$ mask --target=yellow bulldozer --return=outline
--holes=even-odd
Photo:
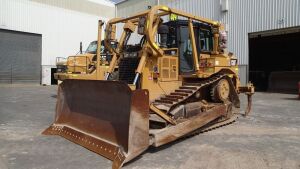
[[[82,53],[82,46],[80,46],[81,53],[73,56],[69,56],[66,60],[60,61],[61,58],[57,58],[56,65],[59,71],[54,74],[54,78],[61,81],[68,79],[72,79],[93,80],[104,80],[104,76],[109,66],[110,61],[112,56],[104,47],[104,42],[101,38],[103,24],[105,23],[101,20],[99,20],[98,25],[98,41],[92,41],[84,53]],[[114,48],[116,45],[115,38],[115,34],[112,32],[110,39],[111,44]]]
[[[220,23],[165,6],[155,6],[150,9],[127,18],[114,18],[107,23],[105,31],[105,46],[113,55],[104,80],[81,80],[67,79],[59,86],[55,119],[54,123],[42,133],[49,135],[59,135],[113,161],[112,169],[120,169],[127,162],[138,156],[151,146],[156,147],[169,143],[180,138],[235,121],[240,106],[239,93],[245,93],[248,97],[248,105],[245,115],[249,113],[251,106],[251,96],[255,93],[252,83],[241,87],[238,72],[238,60],[232,53],[228,53],[226,49],[226,36]],[[114,49],[111,44],[111,34],[117,24],[123,25],[123,31],[118,41],[118,46]],[[133,44],[130,38],[133,33],[140,40]]]

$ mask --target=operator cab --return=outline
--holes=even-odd
[[[178,20],[174,21],[170,21],[165,23],[159,27],[158,32],[160,35],[160,43],[159,41],[161,47],[172,48],[178,48],[179,56],[179,68],[180,74],[190,74],[195,72],[195,68],[192,53],[192,47],[190,37],[189,35],[188,20]],[[211,26],[207,24],[197,22],[193,22],[194,28],[194,33],[196,44],[197,54],[206,53],[210,54],[213,49],[213,35]],[[165,29],[162,32],[161,29]]]
[[[190,75],[195,73],[195,67],[194,63],[192,50],[192,46],[189,34],[188,20],[177,20],[175,21],[169,21],[162,24],[158,27],[157,34],[160,36],[157,36],[157,42],[161,48],[165,50],[165,54],[168,54],[168,49],[174,48],[178,49],[179,75]],[[137,30],[137,32],[132,32],[128,31],[125,36],[122,48],[122,54],[119,60],[117,75],[118,80],[125,82],[128,84],[132,84],[134,80],[136,74],[136,70],[138,66],[140,59],[139,55],[146,40],[146,35],[145,35]],[[205,53],[210,54],[213,49],[213,37],[212,28],[210,25],[198,22],[193,22],[194,28],[194,34],[196,43],[197,53],[201,54]],[[131,35],[135,36],[134,42],[130,41],[133,39]],[[109,80],[115,80],[114,78]]]

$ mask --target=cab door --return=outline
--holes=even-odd
[[[195,73],[194,64],[192,53],[192,48],[191,41],[189,35],[189,31],[187,26],[180,26],[177,33],[178,33],[179,51],[179,66],[180,74],[186,74]]]

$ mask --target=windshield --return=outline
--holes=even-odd
[[[92,41],[94,42],[91,42],[85,52],[85,53],[96,54],[97,48],[97,41]],[[102,39],[100,53],[104,53],[108,51],[105,51],[104,42]],[[116,48],[117,47],[117,43],[115,42],[111,42],[112,44],[111,43],[112,48]]]
[[[97,41],[92,41],[94,42],[91,42],[85,52],[86,53],[96,54],[97,48]]]

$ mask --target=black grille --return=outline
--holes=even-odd
[[[127,83],[128,84],[132,84],[135,76],[135,70],[137,69],[139,62],[140,59],[138,58],[123,58],[120,60],[119,67],[119,80]]]

